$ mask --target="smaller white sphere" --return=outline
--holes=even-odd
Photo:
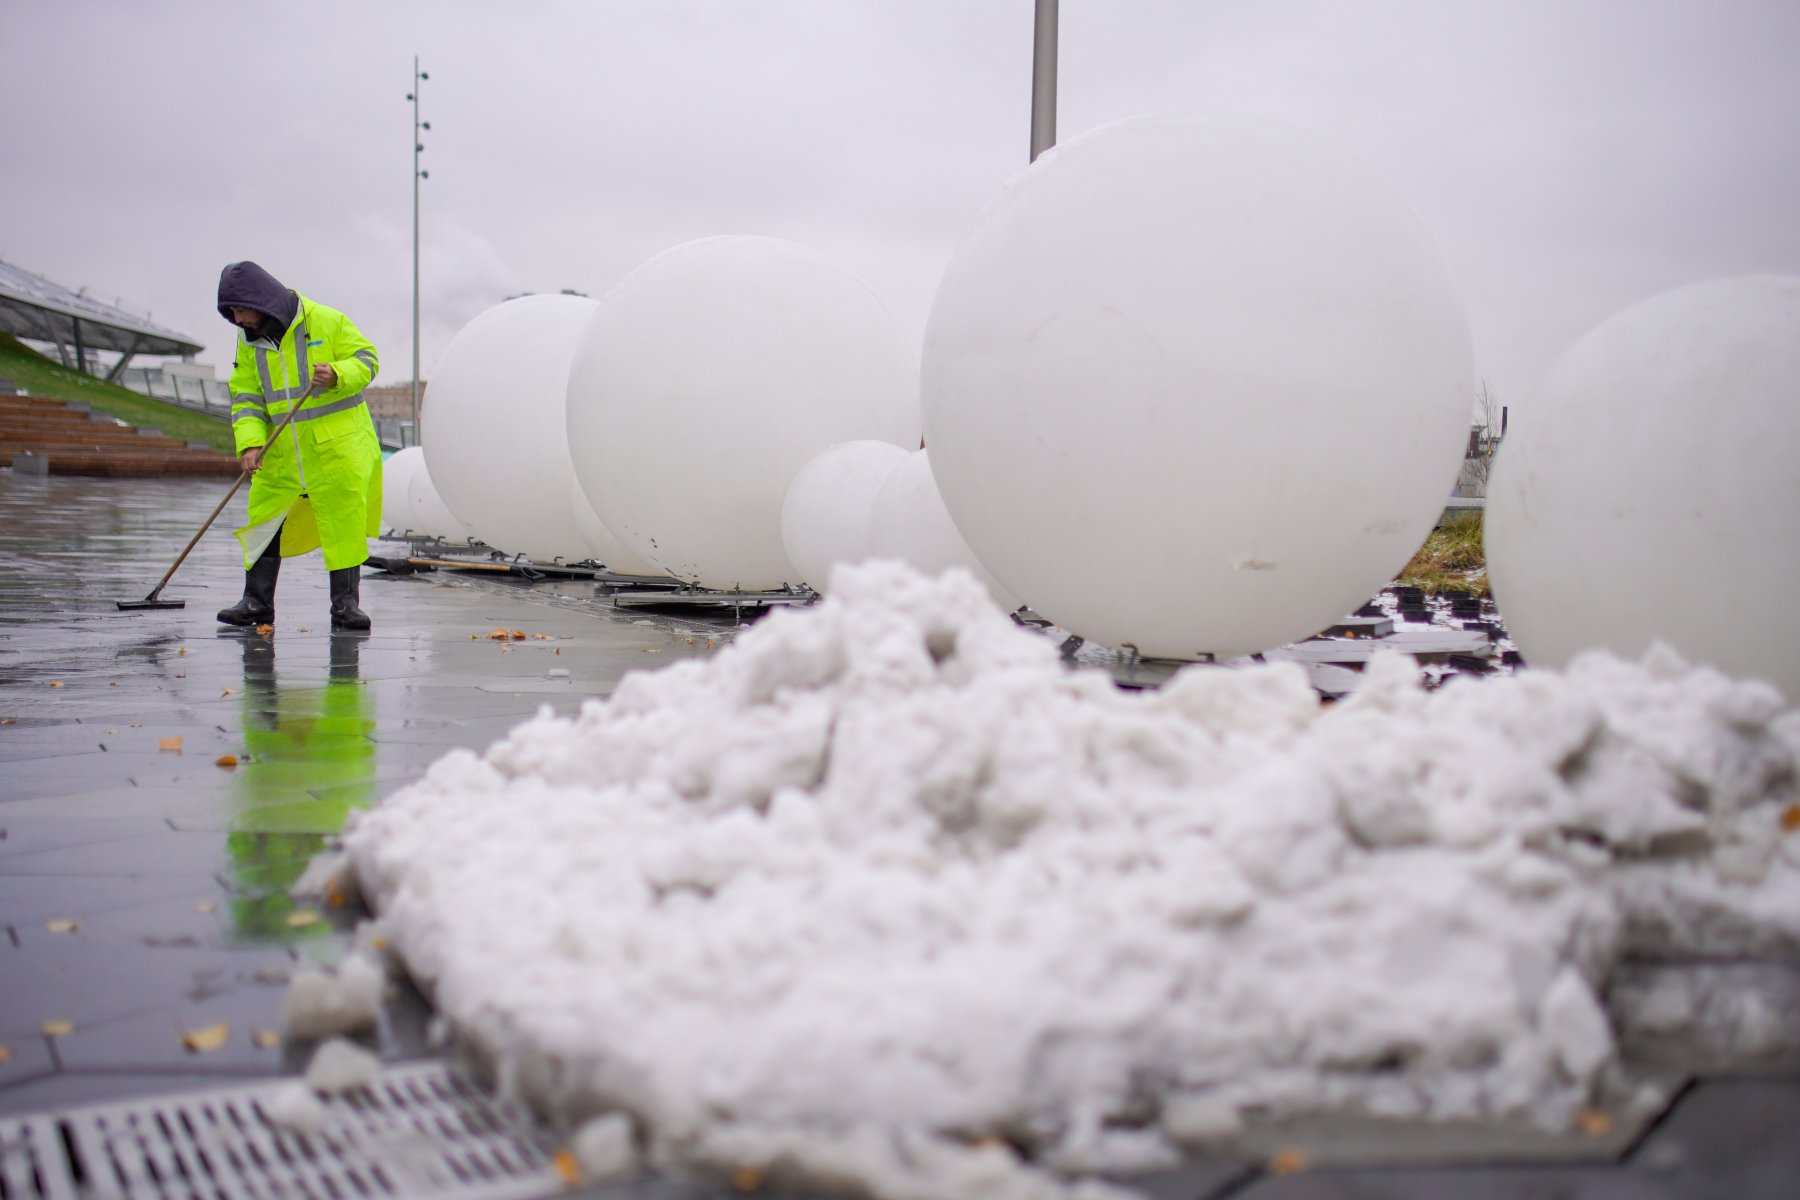
[[[934,577],[950,567],[962,567],[976,576],[1003,611],[1012,612],[1025,603],[1006,589],[978,559],[955,524],[935,484],[927,449],[913,452],[894,468],[875,496],[869,516],[869,557],[898,559]]]
[[[1792,635],[1792,600],[1800,591],[1800,549],[1794,527],[1800,508],[1800,473],[1792,458],[1800,439],[1800,278],[1764,276],[1699,283],[1654,297],[1616,315],[1582,338],[1558,360],[1539,395],[1514,410],[1491,484],[1486,520],[1486,547],[1497,603],[1527,662],[1553,667],[1594,646],[1633,658],[1659,640],[1686,658],[1732,674],[1769,680],[1800,702],[1800,639]]]
[[[439,538],[449,542],[463,543],[473,539],[467,526],[457,519],[442,500],[431,478],[428,466],[421,455],[406,482],[407,491],[404,511],[408,525],[414,533]]]
[[[462,326],[436,361],[423,402],[423,448],[434,486],[449,509],[474,536],[499,551],[540,561],[576,561],[587,554],[568,504],[568,482],[574,474],[566,439],[569,370],[575,346],[598,304],[590,299],[565,295],[527,295],[490,308]]]
[[[858,562],[870,556],[869,524],[874,498],[885,482],[907,460],[909,452],[889,442],[877,440],[856,440],[832,446],[810,460],[790,483],[781,511],[781,538],[796,579],[823,593],[833,565]]]
[[[382,464],[382,519],[388,530],[396,534],[405,534],[411,528],[408,509],[408,491],[411,477],[423,468],[423,450],[417,446],[408,446],[388,457]]]
[[[605,527],[589,502],[578,480],[571,479],[571,511],[592,560],[601,564],[615,575],[658,577],[666,574],[631,551]]]

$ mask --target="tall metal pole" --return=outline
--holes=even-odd
[[[414,440],[418,440],[419,424],[420,332],[420,180],[428,176],[419,167],[419,156],[423,149],[419,111],[420,81],[429,78],[428,74],[420,72],[418,56],[414,57],[413,90],[407,95],[413,106],[413,275],[412,314],[412,369],[410,406]]]
[[[1056,113],[1058,34],[1058,0],[1036,0],[1035,15],[1030,157],[1032,161],[1056,143]]]

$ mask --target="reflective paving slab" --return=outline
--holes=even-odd
[[[366,636],[330,633],[325,570],[318,553],[285,562],[271,632],[221,628],[213,614],[238,598],[243,574],[229,525],[241,517],[241,497],[205,536],[162,594],[186,608],[121,612],[114,602],[144,598],[225,491],[218,482],[27,478],[0,471],[0,1112],[24,1112],[163,1089],[173,1084],[298,1069],[307,1050],[275,1039],[286,978],[301,963],[334,961],[347,951],[356,916],[294,901],[288,888],[349,814],[413,780],[450,748],[481,749],[545,705],[563,714],[612,689],[625,672],[711,651],[730,637],[730,623],[612,614],[586,583],[553,590],[435,575],[365,575],[361,596],[375,626]],[[427,1012],[416,996],[395,998],[375,1044],[389,1060],[424,1055]],[[183,1035],[230,1027],[218,1045],[192,1050]]]

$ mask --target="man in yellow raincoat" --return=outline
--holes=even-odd
[[[379,443],[362,392],[379,370],[376,350],[345,314],[289,290],[257,264],[246,261],[224,267],[218,290],[218,311],[241,330],[230,384],[235,445],[243,469],[252,474],[246,525],[235,532],[244,550],[246,585],[241,602],[216,614],[222,623],[244,627],[272,622],[280,560],[321,547],[330,579],[330,622],[335,630],[368,630],[371,621],[359,606],[359,580],[369,538],[379,533],[382,473]],[[291,423],[271,445],[269,438],[292,404],[305,396]]]

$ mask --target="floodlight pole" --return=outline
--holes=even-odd
[[[421,124],[419,112],[420,82],[430,77],[419,69],[419,60],[415,55],[413,73],[413,88],[407,97],[413,104],[413,260],[411,418],[415,443],[419,437],[420,319],[420,181],[429,174],[419,168],[419,157],[423,149],[421,130],[430,128],[428,123]]]
[[[1058,0],[1036,0],[1035,14],[1030,157],[1032,161],[1055,144],[1058,41]]]

